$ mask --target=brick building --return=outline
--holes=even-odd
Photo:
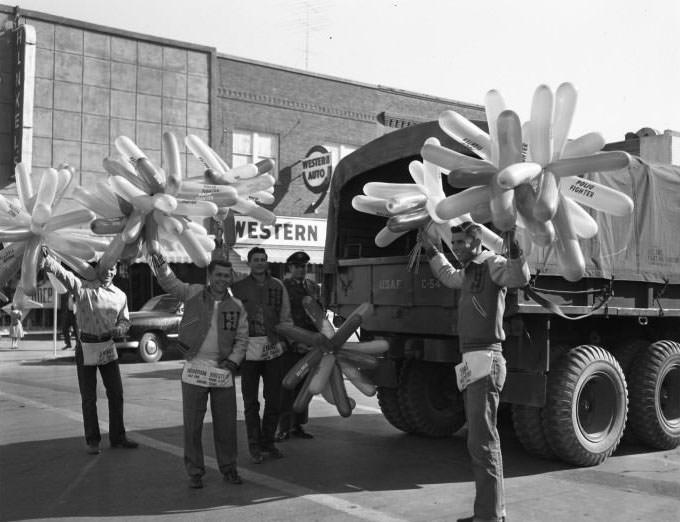
[[[335,164],[341,157],[378,136],[413,123],[435,119],[442,110],[453,109],[474,120],[484,120],[483,106],[335,78],[220,54],[217,49],[155,37],[0,5],[0,105],[0,194],[16,194],[13,171],[15,161],[31,162],[33,182],[37,184],[43,169],[66,161],[75,167],[80,178],[75,181],[86,186],[106,176],[101,160],[117,153],[113,143],[117,136],[126,135],[138,144],[156,165],[161,165],[161,139],[163,131],[173,131],[180,141],[189,133],[203,138],[232,166],[269,157],[276,162],[274,202],[266,207],[277,215],[277,228],[266,229],[246,218],[235,219],[236,243],[230,257],[238,270],[245,271],[242,259],[249,248],[259,242],[269,251],[274,273],[282,277],[285,267],[281,264],[292,250],[305,249],[320,263],[324,241],[326,205],[325,191],[316,189],[303,179],[303,161],[312,150],[324,147]],[[122,269],[118,285],[127,290],[133,311],[159,291],[143,262]],[[174,258],[176,272],[186,280],[203,281],[205,274],[186,259]],[[184,148],[182,157],[187,177],[202,176],[202,165]],[[19,39],[22,25],[35,28],[35,44]],[[31,50],[35,56],[34,66],[22,57]],[[214,230],[218,223],[208,223]]]

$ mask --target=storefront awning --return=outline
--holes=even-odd
[[[256,246],[262,246],[266,250],[268,257],[268,261],[274,263],[285,263],[290,255],[298,251],[303,250],[310,256],[310,263],[315,264],[323,264],[324,249],[320,248],[283,247],[264,244],[265,245],[236,245],[233,250],[238,254],[242,261],[247,262],[247,255],[249,250]]]

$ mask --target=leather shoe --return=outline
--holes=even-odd
[[[276,448],[273,444],[270,446],[263,447],[261,451],[266,454],[274,458],[278,459],[283,458],[283,455],[278,448]]]
[[[280,432],[276,434],[275,439],[276,442],[282,442],[289,439],[290,437],[290,433],[286,431],[282,432]]]
[[[310,433],[306,432],[302,427],[298,427],[291,432],[291,435],[298,438],[307,439],[313,439],[314,437],[315,436]]]
[[[251,454],[251,461],[255,464],[260,464],[264,461],[262,454],[258,451],[252,451]]]
[[[191,476],[189,479],[189,487],[194,489],[198,489],[203,488],[203,482],[201,477],[199,476]]]
[[[86,450],[88,454],[92,455],[96,455],[101,453],[101,448],[100,450],[99,444],[88,444]]]
[[[228,471],[224,473],[224,480],[232,484],[239,485],[243,484],[241,477],[240,477],[236,468],[233,468],[228,470]]]
[[[111,447],[114,448],[135,449],[140,445],[136,442],[126,438],[116,442],[111,442]]]

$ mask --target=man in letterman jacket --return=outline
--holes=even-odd
[[[291,318],[291,308],[288,294],[283,282],[268,273],[268,258],[265,250],[260,247],[254,247],[248,253],[249,276],[235,283],[232,288],[234,296],[241,300],[247,312],[250,338],[246,358],[241,369],[241,383],[245,417],[251,461],[258,464],[263,462],[263,453],[278,459],[283,456],[274,443],[280,411],[280,402],[283,374],[283,364],[282,359],[284,340],[275,332],[275,327],[280,324],[294,325]],[[260,421],[258,394],[260,377],[263,383],[264,411]]]
[[[503,320],[507,287],[516,288],[525,286],[529,282],[530,272],[512,231],[505,237],[509,248],[509,259],[482,249],[480,226],[468,222],[452,229],[452,250],[464,267],[455,270],[444,256],[440,253],[425,234],[421,236],[432,272],[444,286],[460,290],[457,324],[460,348],[467,379],[459,377],[459,386],[464,387],[463,395],[468,427],[467,444],[471,459],[476,488],[473,517],[459,519],[458,522],[499,522],[505,520],[502,455],[496,421],[499,399],[506,377],[505,359],[502,354],[502,343],[505,339]]]
[[[171,270],[161,255],[155,253],[151,258],[151,263],[160,286],[184,303],[184,312],[179,328],[179,344],[187,361],[182,377],[182,394],[184,437],[184,460],[190,487],[201,488],[205,469],[201,435],[208,397],[210,398],[215,449],[219,469],[226,481],[232,484],[242,484],[236,465],[237,449],[236,395],[233,381],[235,373],[244,359],[248,343],[247,314],[241,302],[228,294],[233,278],[231,262],[214,260],[208,266],[208,285],[181,282]],[[187,373],[187,365],[198,368],[207,366],[232,372],[221,384],[214,385],[192,382]]]

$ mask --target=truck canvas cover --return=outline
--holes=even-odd
[[[590,173],[582,178],[603,184],[625,193],[633,199],[635,207],[632,215],[623,217],[612,216],[602,212],[586,209],[598,223],[599,231],[594,238],[580,241],[586,262],[586,277],[636,281],[680,283],[680,167],[647,163],[639,158],[633,156],[629,167],[618,171]],[[324,266],[324,272],[330,274],[336,272],[338,259],[346,255],[345,245],[339,245],[341,234],[347,235],[352,222],[358,223],[361,236],[356,242],[368,243],[385,224],[387,219],[359,213],[350,207],[353,195],[361,194],[364,183],[371,181],[410,182],[408,163],[413,160],[421,160],[420,150],[425,140],[431,136],[437,137],[443,145],[461,152],[465,150],[443,133],[436,122],[428,122],[382,136],[344,158],[336,168],[331,182]],[[542,275],[559,275],[555,253],[549,248],[538,248],[534,246],[527,256],[532,272],[539,270]],[[384,254],[376,247],[368,254],[358,254],[364,257],[407,255],[408,251],[396,253],[386,248]],[[456,192],[443,181],[448,195]]]

